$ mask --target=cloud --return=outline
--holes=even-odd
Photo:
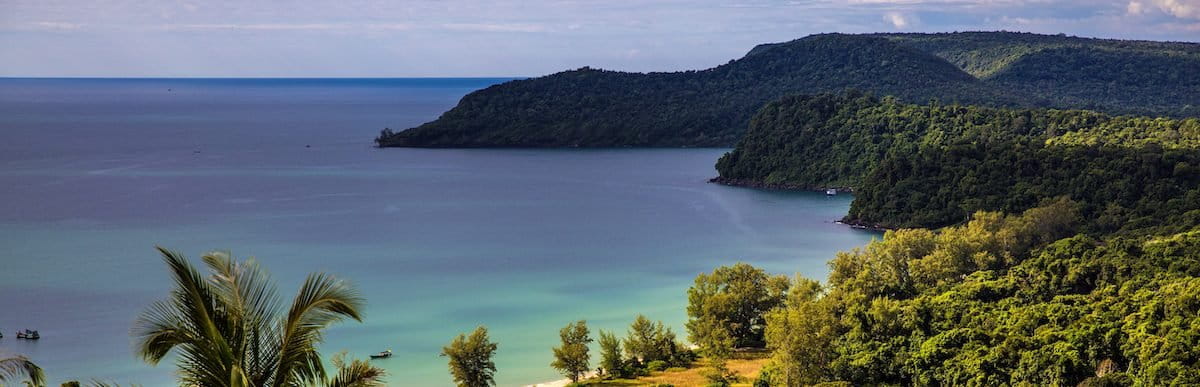
[[[1143,3],[1139,1],[1135,0],[1129,2],[1126,8],[1127,13],[1133,15],[1138,15],[1142,14],[1146,11]]]
[[[1189,19],[1200,19],[1200,0],[1130,0],[1126,7],[1127,14],[1134,15],[1142,15],[1148,13],[1151,6],[1161,12],[1178,18]]]
[[[1183,18],[1200,19],[1200,0],[1148,0],[1154,5],[1164,12],[1179,18]],[[1134,0],[1130,2],[1129,8],[1133,9],[1134,3],[1138,3],[1138,8],[1141,9],[1141,1]]]
[[[263,24],[172,24],[162,26],[164,29],[173,30],[259,30],[264,31],[329,30],[344,29],[346,26],[332,24],[293,24],[271,23],[265,23]]]
[[[898,12],[889,12],[884,15],[884,20],[892,24],[896,29],[905,29],[915,24],[915,17]]]
[[[42,29],[53,30],[75,30],[80,28],[84,25],[76,23],[61,22],[47,21],[41,21],[39,22],[32,23],[34,26]]]
[[[494,23],[446,23],[441,25],[444,29],[459,31],[490,32],[542,32],[547,30],[546,26],[534,24]]]

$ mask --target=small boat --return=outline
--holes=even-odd
[[[35,340],[40,339],[40,334],[35,330],[30,330],[26,329],[26,330],[18,332],[16,338],[20,339]]]
[[[827,189],[825,192],[827,196],[835,196],[837,193],[837,189],[833,188],[829,188],[831,189]]]
[[[385,350],[387,351],[379,352],[380,353],[370,355],[371,360],[372,359],[380,359],[387,358],[391,357],[393,353],[392,352],[391,350]]]

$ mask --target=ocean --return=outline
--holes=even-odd
[[[172,385],[174,366],[170,361],[152,367],[134,356],[130,333],[133,321],[149,303],[167,296],[171,278],[153,246],[176,249],[196,259],[207,250],[227,250],[239,257],[254,257],[273,274],[282,296],[289,299],[307,272],[327,272],[352,281],[367,299],[364,322],[345,322],[330,329],[321,350],[327,356],[343,350],[357,357],[391,348],[396,356],[373,362],[389,371],[389,385],[435,386],[452,385],[440,349],[457,334],[485,324],[499,345],[497,382],[505,387],[561,378],[549,365],[560,326],[584,318],[592,328],[622,333],[638,313],[667,323],[683,339],[687,288],[698,273],[741,261],[784,274],[824,279],[834,253],[860,246],[880,235],[833,223],[847,212],[851,196],[757,190],[709,184],[716,160],[729,149],[375,149],[371,140],[384,127],[401,130],[435,118],[467,93],[508,79],[465,79],[0,79],[0,333],[0,353],[26,354],[45,369],[53,384],[75,379],[155,386]],[[43,338],[37,342],[14,339],[16,330],[39,329]]]

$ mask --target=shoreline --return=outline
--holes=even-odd
[[[569,378],[560,379],[551,381],[523,385],[523,387],[564,387],[572,383]],[[584,380],[593,378],[598,375],[596,371],[589,371],[584,373],[580,379],[580,380]]]
[[[731,179],[718,176],[708,180],[708,182],[728,186],[769,190],[792,191],[800,191],[823,192],[828,189],[834,189],[840,192],[854,193],[853,187],[818,187],[790,184],[771,184],[749,179]],[[854,229],[866,230],[884,232],[896,229],[877,223],[871,223],[856,219],[850,219],[844,217],[834,221],[834,223],[846,225]]]
[[[739,187],[773,190],[794,191],[802,191],[823,192],[828,189],[835,189],[839,193],[853,193],[855,188],[847,186],[831,186],[821,187],[793,184],[779,184],[765,183],[751,179],[732,179],[718,176],[706,180],[710,183]]]

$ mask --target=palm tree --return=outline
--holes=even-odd
[[[134,329],[137,345],[137,354],[150,364],[156,365],[171,351],[176,351],[181,385],[237,387],[279,387],[324,385],[332,387],[353,387],[382,385],[383,371],[359,360],[346,364],[339,358],[336,365],[339,369],[334,378],[328,380],[323,362],[316,348],[323,339],[322,330],[331,325],[349,318],[360,322],[364,300],[349,284],[323,273],[310,274],[285,312],[268,274],[253,260],[239,261],[222,252],[208,253],[201,258],[212,273],[204,278],[182,254],[157,246],[173,277],[175,285],[168,298],[154,303],[139,317]]]
[[[41,387],[45,386],[45,377],[41,368],[25,357],[20,355],[12,355],[14,356],[0,357],[0,385],[4,385],[5,381],[11,379],[19,379],[22,375],[27,376],[28,380],[23,383],[32,387]]]

